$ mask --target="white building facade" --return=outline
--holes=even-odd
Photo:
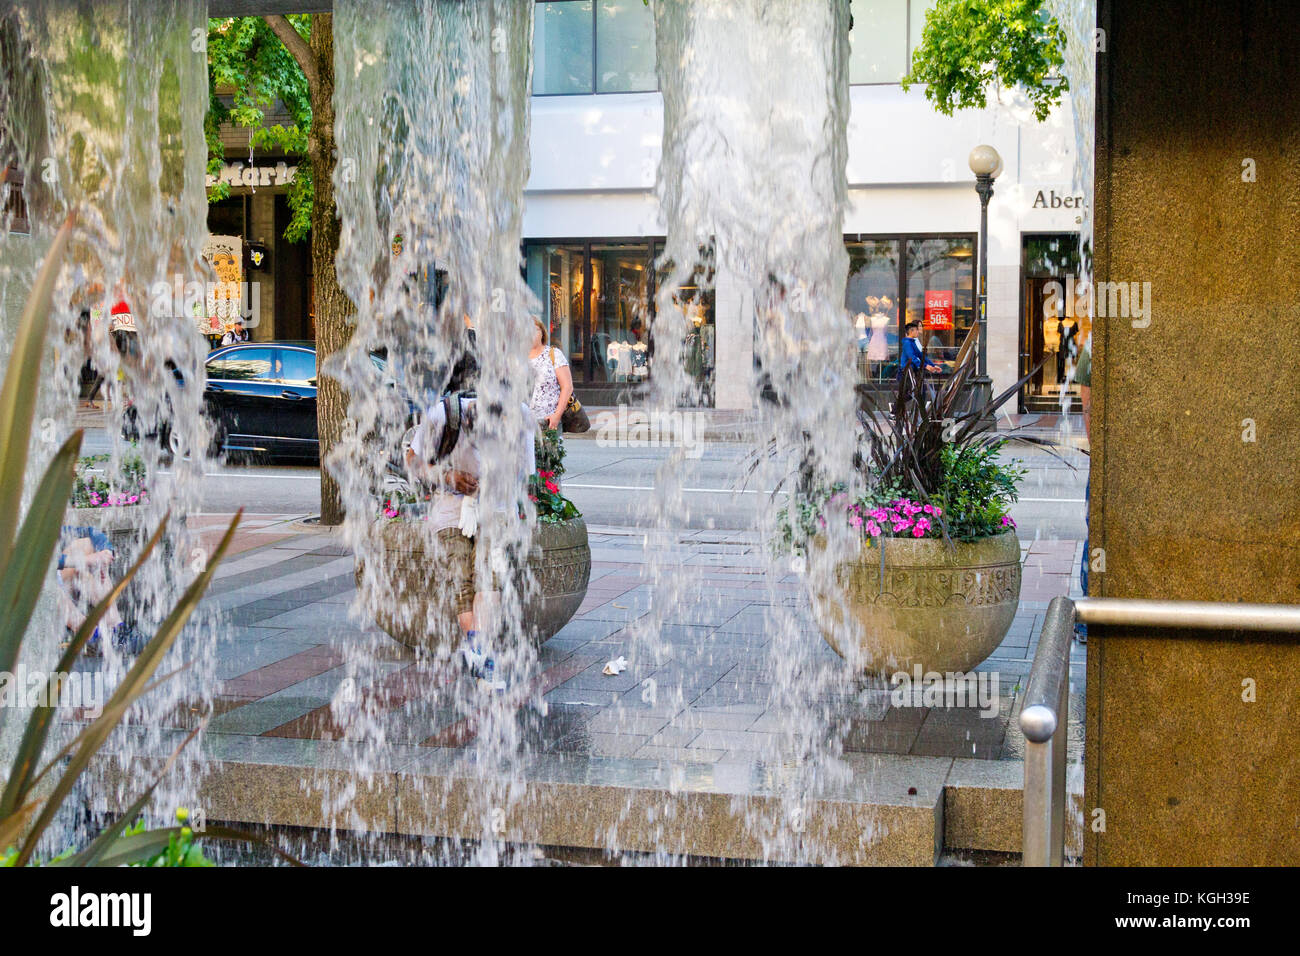
[[[857,328],[859,374],[864,382],[889,383],[896,375],[899,337],[910,320],[921,322],[928,355],[948,359],[975,318],[980,206],[966,157],[978,143],[994,145],[1004,161],[988,211],[988,367],[997,393],[1035,366],[1042,365],[1020,396],[1020,410],[1057,409],[1071,351],[1087,331],[1052,306],[1044,285],[1073,273],[1084,199],[1073,187],[1074,135],[1069,100],[1042,124],[1021,106],[991,101],[987,108],[945,117],[936,112],[918,87],[905,93],[897,82],[919,38],[926,0],[853,1],[848,178],[849,198],[843,226],[851,267],[845,294],[845,319]],[[528,282],[542,301],[555,341],[571,356],[579,395],[595,405],[625,400],[632,386],[654,373],[647,323],[653,304],[654,263],[665,229],[653,192],[662,139],[663,106],[655,78],[653,20],[642,0],[561,0],[536,4],[530,179],[525,193],[524,249]],[[720,274],[693,317],[697,325],[687,355],[709,405],[740,410],[752,405],[753,317],[726,276]]]

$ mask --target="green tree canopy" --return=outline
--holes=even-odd
[[[224,147],[220,138],[220,128],[227,123],[251,129],[251,145],[256,149],[280,150],[291,155],[306,156],[312,117],[309,86],[300,66],[262,17],[210,18],[208,38],[209,108],[205,121],[209,174],[219,174],[224,161]],[[309,234],[314,189],[310,163],[301,163],[286,194],[292,215],[284,236],[292,242],[303,241]],[[278,102],[283,104],[293,123],[265,126],[265,114]],[[287,18],[305,40],[309,33],[309,15],[292,15]],[[219,182],[209,189],[209,202],[229,196],[230,184]]]
[[[905,91],[913,84],[925,84],[925,95],[942,114],[951,115],[956,109],[981,108],[987,104],[987,89],[994,83],[1025,90],[1038,120],[1044,120],[1069,86],[1061,71],[1065,36],[1043,0],[940,0],[927,14],[921,44],[914,50],[910,72],[901,80]]]

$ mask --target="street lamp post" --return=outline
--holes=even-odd
[[[969,154],[969,165],[976,178],[975,187],[981,203],[981,219],[979,244],[978,313],[977,321],[979,326],[977,375],[972,384],[981,394],[981,398],[987,400],[992,398],[992,385],[987,366],[987,319],[988,205],[993,193],[993,182],[1003,169],[1002,159],[994,147],[987,145],[978,145]]]

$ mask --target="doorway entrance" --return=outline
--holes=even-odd
[[[1022,388],[1019,403],[1021,413],[1060,413],[1063,403],[1068,411],[1079,411],[1079,387],[1067,379],[1086,332],[1086,318],[1078,315],[1075,309],[1066,307],[1065,296],[1079,274],[1078,235],[1071,233],[1027,234],[1022,236],[1022,274],[1023,278],[1019,343],[1019,375],[1023,377],[1034,370],[1032,377]]]

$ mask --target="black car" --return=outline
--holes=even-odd
[[[301,458],[318,458],[317,395],[317,363],[314,342],[248,342],[216,348],[206,358],[205,410],[214,424],[214,447],[219,452]]]
[[[319,457],[317,406],[317,358],[315,344],[310,341],[244,342],[216,348],[206,358],[205,412],[214,425],[214,454],[315,459]],[[383,357],[373,353],[370,359],[381,372],[387,367]],[[416,406],[408,401],[408,424],[414,420]]]

